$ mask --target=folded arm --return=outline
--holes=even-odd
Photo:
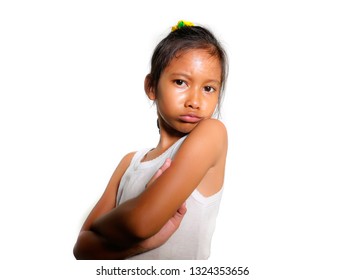
[[[96,219],[111,210],[115,203],[116,192],[119,181],[118,179],[124,169],[126,169],[132,156],[128,154],[121,162],[115,171],[103,195],[86,220],[79,235],[73,250],[74,255],[78,259],[124,259],[151,250],[160,246],[166,242],[179,226],[186,212],[186,208],[183,204],[178,210],[160,230],[158,233],[147,239],[134,242],[134,240],[126,246],[118,246],[119,242],[118,240],[108,239],[97,233],[91,229],[93,220]],[[171,160],[167,160],[151,179],[148,185],[150,185],[170,167]]]
[[[116,245],[126,248],[135,242],[146,239],[156,234],[176,212],[182,204],[199,184],[209,170],[216,165],[220,158],[225,158],[227,147],[227,136],[225,126],[219,121],[210,119],[201,122],[189,135],[181,146],[169,168],[148,188],[139,196],[120,205],[94,221],[91,226],[92,230],[108,239],[116,242]]]

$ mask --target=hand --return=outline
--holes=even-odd
[[[171,159],[169,158],[167,158],[163,164],[153,176],[147,184],[146,187],[149,187],[157,178],[163,174],[163,172],[169,168],[171,164]]]
[[[151,237],[143,241],[139,244],[142,250],[147,251],[158,247],[164,244],[174,233],[178,228],[187,210],[185,202],[176,212],[160,230],[160,231]],[[168,158],[151,179],[147,185],[149,188],[151,184],[169,168],[171,164],[171,159]]]

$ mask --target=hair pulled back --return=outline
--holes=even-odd
[[[221,66],[221,86],[218,106],[220,104],[225,86],[228,70],[228,62],[226,53],[220,43],[215,37],[212,32],[205,28],[200,26],[184,26],[171,32],[161,41],[159,43],[154,50],[151,60],[150,82],[149,87],[156,89],[159,80],[162,73],[172,60],[185,52],[192,49],[202,49],[208,51],[211,56],[215,56],[219,59]]]

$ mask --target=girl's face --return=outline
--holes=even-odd
[[[161,127],[165,127],[177,132],[185,134],[190,132],[201,120],[211,118],[217,106],[221,87],[221,65],[218,58],[209,54],[207,50],[199,49],[195,49],[184,52],[173,59],[161,74],[156,90],[152,89],[147,90],[147,94],[151,100],[155,100],[158,115]]]

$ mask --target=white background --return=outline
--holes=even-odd
[[[4,1],[0,2],[0,196],[2,272],[8,280],[41,275],[49,279],[97,279],[95,269],[103,264],[110,267],[117,265],[132,267],[143,263],[113,262],[75,262],[72,249],[82,222],[103,191],[114,169],[124,154],[145,147],[153,147],[158,139],[155,110],[143,92],[143,80],[149,69],[149,61],[154,47],[178,20],[183,19],[199,23],[213,30],[227,49],[230,61],[230,73],[222,113],[222,120],[228,128],[229,146],[225,189],[209,262],[191,262],[195,265],[248,266],[251,272],[247,279],[344,279],[344,235],[345,140],[344,123],[345,76],[344,9],[339,1],[195,1]],[[172,265],[168,262],[150,262],[159,265]]]

